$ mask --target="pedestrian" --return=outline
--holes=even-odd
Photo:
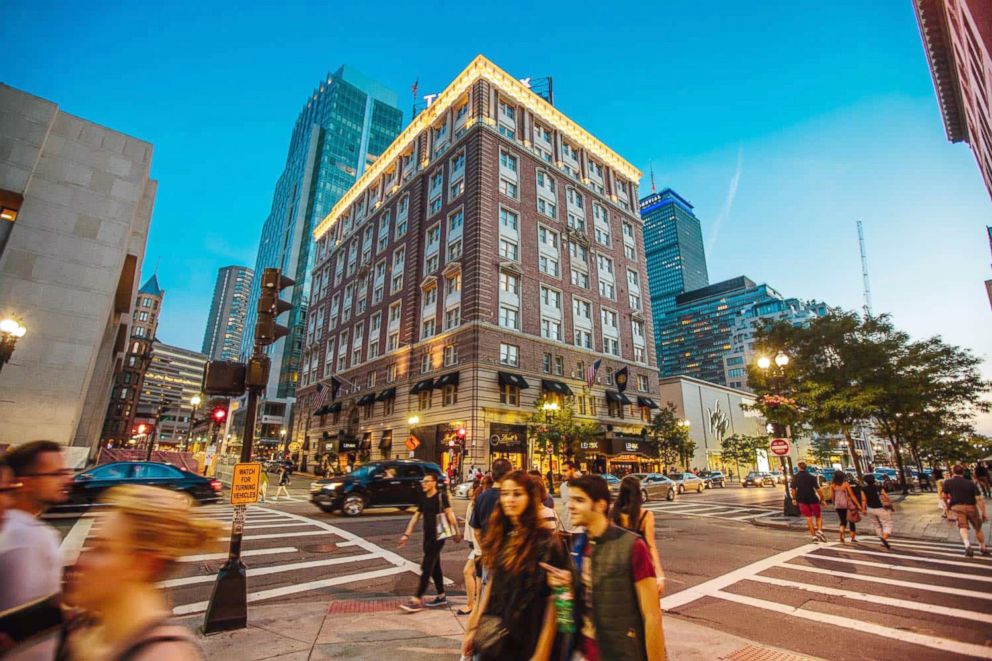
[[[546,474],[546,484],[549,495],[553,496],[555,488],[554,474],[552,469],[549,465],[549,468]],[[551,506],[553,507],[553,503]]]
[[[856,524],[865,508],[863,501],[863,494],[859,497],[855,495],[844,471],[838,470],[834,472],[831,486],[832,499],[839,521],[839,537],[842,544],[846,544],[846,529],[850,526],[852,537],[852,544],[856,539]]]
[[[499,499],[482,540],[483,558],[489,577],[478,605],[467,623],[462,645],[462,656],[475,655],[480,661],[530,659],[544,661],[550,658],[556,636],[554,599],[547,577],[547,567],[565,569],[568,565],[568,553],[553,532],[541,526],[539,521],[540,493],[537,481],[524,471],[517,470],[502,476]]]
[[[990,489],[990,482],[989,469],[985,461],[981,460],[977,460],[974,472],[975,479],[979,486],[982,492],[982,494],[987,500],[992,494],[992,489]]]
[[[265,469],[264,463],[262,463],[259,485],[260,498],[260,502],[265,503],[267,496],[267,491],[269,483],[269,479],[267,471]]]
[[[492,486],[485,488],[476,496],[474,509],[469,523],[472,528],[476,539],[481,540],[485,537],[492,514],[499,504],[501,483],[503,478],[511,472],[512,467],[509,461],[503,458],[499,458],[492,462],[491,472]],[[483,583],[485,583],[488,573],[486,569],[487,565],[483,556]],[[485,548],[483,544],[480,549],[485,553]]]
[[[430,472],[426,472],[421,483],[422,492],[417,511],[413,514],[399,543],[400,548],[405,546],[417,524],[418,520],[423,519],[423,557],[417,591],[401,608],[408,612],[419,612],[425,605],[429,607],[438,607],[447,605],[440,556],[446,539],[453,537],[456,543],[461,541],[462,536],[457,527],[457,520],[452,510],[447,494],[439,490],[437,476]],[[437,594],[434,599],[424,602],[423,597],[432,578]]]
[[[288,490],[292,473],[292,463],[288,461],[285,461],[280,468],[278,486],[277,491],[272,500],[278,500],[280,496],[284,494],[287,499],[291,499]]]
[[[560,498],[563,504],[562,523],[566,532],[572,533],[577,531],[571,521],[569,511],[567,505],[569,497],[568,486],[569,482],[583,475],[576,468],[574,463],[570,461],[566,461],[563,465],[562,470],[562,477],[559,488]]]
[[[613,524],[639,535],[646,543],[650,552],[657,583],[658,595],[663,594],[664,586],[664,573],[662,568],[655,538],[655,518],[653,512],[642,508],[642,492],[640,480],[633,476],[626,476],[621,482],[618,495],[610,510],[609,518]]]
[[[570,587],[575,597],[575,619],[579,630],[576,659],[607,660],[660,661],[666,658],[660,603],[654,565],[647,542],[637,534],[613,524],[607,516],[610,495],[607,483],[599,476],[583,476],[569,482],[569,507],[573,521],[586,529],[577,538],[571,553],[576,567],[574,572],[548,567],[549,583],[554,587]]]
[[[984,500],[976,482],[964,478],[965,467],[959,464],[954,466],[952,470],[953,474],[951,478],[944,480],[943,489],[950,510],[955,514],[960,534],[965,548],[965,555],[973,558],[974,552],[971,546],[969,534],[969,524],[975,529],[981,555],[986,556],[990,555],[982,529],[983,522],[989,520]]]
[[[891,549],[888,539],[892,531],[892,520],[891,515],[892,507],[891,500],[886,489],[877,485],[873,474],[864,475],[864,484],[863,491],[867,515],[872,524],[875,533],[885,548]]]
[[[144,485],[125,485],[111,488],[101,500],[106,509],[100,527],[87,539],[88,549],[83,551],[76,565],[67,574],[65,602],[80,611],[66,623],[59,659],[100,659],[146,661],[165,659],[177,661],[202,659],[194,636],[186,627],[169,625],[173,608],[158,584],[172,571],[182,556],[215,546],[223,533],[223,526],[218,522],[196,517],[193,510],[194,504],[187,494]]]
[[[0,535],[0,611],[21,606],[38,599],[49,597],[61,592],[63,562],[60,552],[60,535],[39,518],[49,508],[66,500],[73,472],[65,466],[61,445],[52,441],[40,440],[16,446],[4,455],[4,463],[21,486],[6,496],[9,509],[5,512]],[[58,641],[53,633],[36,638],[6,655],[4,660],[51,660],[54,656]]]
[[[534,479],[538,486],[541,507],[539,513],[539,519],[542,525],[553,530],[557,528],[558,516],[554,509],[554,502],[544,485],[543,478],[539,470],[530,470],[527,474]]]
[[[469,491],[469,502],[465,517],[465,524],[463,534],[464,539],[469,545],[469,554],[463,569],[463,578],[465,582],[467,602],[464,607],[455,612],[459,615],[469,615],[473,610],[478,598],[481,585],[481,568],[479,543],[470,524],[471,516],[475,506],[474,497],[482,489],[482,479],[476,479]]]
[[[944,519],[949,523],[956,524],[956,516],[950,511],[944,494],[943,487],[945,480],[943,472],[939,467],[933,470],[933,477],[936,485],[938,506]]]
[[[798,462],[798,471],[792,481],[791,489],[793,498],[798,505],[801,515],[806,518],[808,530],[814,542],[821,541],[825,542],[826,538],[822,530],[822,517],[821,500],[817,490],[817,479],[807,471],[807,465],[803,462]]]

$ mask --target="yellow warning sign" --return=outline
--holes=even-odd
[[[243,505],[259,502],[259,488],[262,466],[257,463],[239,463],[234,466],[231,487],[231,505]]]

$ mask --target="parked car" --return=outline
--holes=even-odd
[[[642,501],[647,502],[653,499],[658,500],[662,499],[670,501],[675,500],[677,486],[674,482],[664,475],[659,473],[637,473],[631,475],[640,481],[641,485]]]
[[[707,488],[713,488],[715,487],[726,488],[726,477],[722,471],[704,471],[699,473],[699,477],[703,479]]]
[[[325,512],[339,510],[346,516],[358,516],[367,508],[396,507],[403,509],[418,505],[422,492],[421,483],[426,473],[434,474],[442,491],[446,486],[446,476],[436,463],[414,460],[392,460],[368,463],[343,476],[321,479],[310,484],[311,502]]]
[[[619,489],[621,481],[618,477],[612,474],[603,474],[602,476],[606,481],[608,485],[609,491],[611,498],[615,498],[619,493]]]
[[[775,470],[770,473],[773,477],[776,485],[785,485],[785,473],[781,470]]]
[[[775,477],[771,473],[767,472],[752,471],[746,476],[742,482],[742,486],[745,487],[751,486],[758,487],[770,486],[774,487],[776,483]]]
[[[684,472],[680,473],[671,473],[666,476],[675,483],[679,494],[685,493],[687,491],[695,491],[700,494],[706,488],[704,480],[690,472]]]
[[[205,477],[170,464],[158,462],[113,462],[94,467],[75,475],[69,490],[69,497],[67,501],[48,510],[52,514],[84,511],[99,504],[99,499],[106,490],[117,485],[134,484],[154,486],[189,494],[199,505],[218,502],[221,497],[222,486],[219,480]]]

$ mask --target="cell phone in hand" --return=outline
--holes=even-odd
[[[55,594],[0,612],[0,638],[5,637],[17,644],[39,635],[45,634],[62,626],[64,618],[60,594]]]

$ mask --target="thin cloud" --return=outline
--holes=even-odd
[[[739,145],[735,172],[730,181],[725,201],[720,211],[717,215],[707,241],[706,254],[711,255],[723,223],[730,214],[735,200],[742,171],[743,153],[743,148]]]

